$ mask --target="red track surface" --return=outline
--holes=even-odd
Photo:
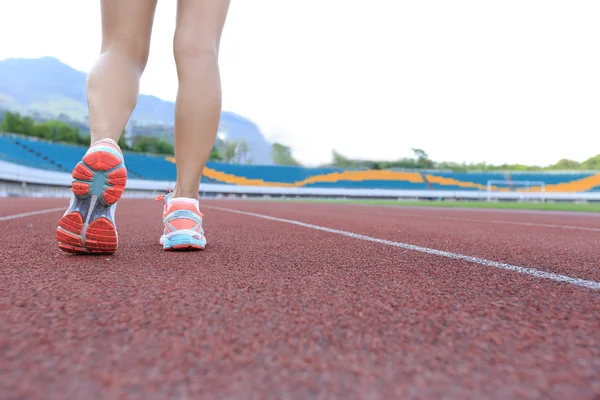
[[[600,290],[341,235],[213,208],[218,207],[247,211],[505,263],[600,282],[600,217],[591,215],[453,210],[235,201],[202,201],[209,247],[202,253],[165,253],[159,246],[161,204],[148,200],[121,200],[117,209],[120,246],[115,256],[76,256],[59,252],[53,237],[60,211],[11,219],[1,217],[26,212],[67,206],[64,199],[0,199],[0,393],[1,399],[80,398],[196,398],[200,395],[247,398],[513,398],[594,399],[600,397]]]

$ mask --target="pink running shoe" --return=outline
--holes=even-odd
[[[163,219],[164,229],[163,234],[160,239],[160,243],[165,251],[204,250],[207,243],[202,225],[204,215],[200,212],[198,200],[190,198],[172,198],[172,193],[168,193],[157,197],[157,200],[164,200]]]
[[[116,204],[123,194],[127,179],[127,173],[121,149],[113,139],[103,139],[91,146],[82,159],[76,166],[72,173],[73,180],[71,189],[73,193],[69,208],[60,220],[56,232],[59,248],[65,252],[83,254],[115,254],[118,244],[118,238],[115,221],[115,214]]]

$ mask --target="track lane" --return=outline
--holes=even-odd
[[[590,217],[598,218],[600,216],[598,212],[585,211],[572,211],[550,210],[518,209],[504,208],[476,208],[460,207],[428,206],[403,205],[401,199],[397,205],[380,205],[385,208],[395,208],[405,210],[413,210],[417,211],[426,209],[444,212],[454,211],[463,213],[480,212],[484,212],[490,214],[497,214],[498,216],[507,215],[516,215],[529,216],[531,217],[536,216],[540,218],[569,217],[581,218]],[[358,206],[370,206],[365,204],[358,204]]]
[[[209,208],[236,214],[251,216],[253,217],[301,227],[317,231],[321,231],[354,239],[398,248],[402,249],[445,258],[464,261],[486,267],[497,268],[536,277],[542,279],[549,279],[556,282],[562,283],[566,283],[594,290],[600,290],[600,282],[584,280],[528,267],[523,267],[486,259],[424,247],[396,241],[392,241],[347,231],[329,228],[319,225],[309,224],[295,220],[274,217],[269,215],[249,212],[228,208],[224,208],[213,206],[208,206]]]
[[[303,203],[292,201],[277,201],[278,208],[289,210],[295,210],[298,205],[309,204],[319,204],[317,212],[326,213],[330,210],[352,214],[378,214],[391,216],[412,217],[419,217],[431,219],[447,219],[466,222],[487,223],[509,223],[529,225],[552,225],[544,227],[553,227],[564,226],[576,228],[589,228],[593,230],[600,229],[600,213],[549,211],[496,209],[481,209],[447,208],[428,206],[419,207],[411,206],[365,205],[359,204],[313,203]],[[255,200],[259,203],[265,203],[265,201]],[[236,202],[238,200],[222,200]]]
[[[494,398],[568,397],[592,399],[600,393],[600,343],[598,339],[600,296],[582,289],[478,267],[456,260],[441,260],[436,257],[220,211],[205,210],[209,246],[205,252],[193,254],[167,254],[158,245],[161,206],[147,201],[123,201],[117,211],[121,248],[113,257],[75,257],[57,251],[53,238],[55,219],[48,214],[35,219],[33,238],[37,251],[24,247],[18,239],[28,236],[21,221],[5,221],[2,226],[17,234],[2,241],[13,254],[0,254],[0,273],[0,361],[0,387],[29,398],[61,398],[82,395],[98,398],[114,398],[123,393],[135,398],[190,397],[210,393],[214,396],[241,396],[301,398],[479,397]]]
[[[600,232],[575,230],[557,229],[547,227],[476,223],[452,220],[404,217],[400,214],[383,212],[375,206],[350,213],[347,208],[337,209],[331,205],[323,207],[319,204],[299,203],[295,204],[251,201],[226,200],[218,203],[222,206],[280,217],[390,240],[522,266],[593,281],[600,282]],[[208,200],[207,205],[213,204]]]
[[[0,217],[5,217],[17,214],[27,213],[56,208],[61,208],[67,209],[69,203],[69,199],[58,199],[36,198],[26,198],[8,197],[4,198],[0,197]]]
[[[374,213],[384,215],[392,215],[406,217],[432,219],[437,219],[470,223],[495,224],[502,224],[518,226],[530,226],[546,228],[576,230],[595,232],[600,232],[600,212],[596,215],[576,216],[568,216],[561,214],[554,215],[548,214],[539,215],[535,213],[524,214],[522,213],[507,213],[499,214],[487,212],[481,212],[481,210],[456,210],[452,209],[439,211],[430,211],[424,208],[420,210],[403,210],[396,207],[388,207],[377,211],[365,208],[360,209],[360,213]]]

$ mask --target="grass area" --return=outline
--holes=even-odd
[[[600,203],[529,203],[507,202],[462,201],[413,201],[379,200],[372,200],[350,199],[346,200],[338,199],[292,199],[284,201],[312,202],[317,203],[359,204],[368,205],[417,206],[430,207],[466,208],[487,209],[508,209],[531,210],[564,211],[595,212],[600,213]]]

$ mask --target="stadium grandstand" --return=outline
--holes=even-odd
[[[459,172],[379,170],[354,170],[339,168],[310,168],[290,166],[228,164],[219,162],[208,162],[202,179],[203,189],[229,187],[224,191],[233,194],[263,194],[319,196],[414,198],[493,198],[545,200],[579,200],[600,201],[600,172]],[[5,187],[11,186],[9,193],[30,182],[40,185],[62,187],[70,183],[67,177],[86,151],[86,147],[75,145],[51,142],[31,137],[0,132],[0,160],[3,169],[0,177]],[[140,190],[160,190],[160,185],[174,182],[176,177],[175,161],[172,157],[130,152],[125,152],[125,160],[132,186]],[[37,171],[44,172],[45,181],[41,182],[26,178],[36,175]]]

